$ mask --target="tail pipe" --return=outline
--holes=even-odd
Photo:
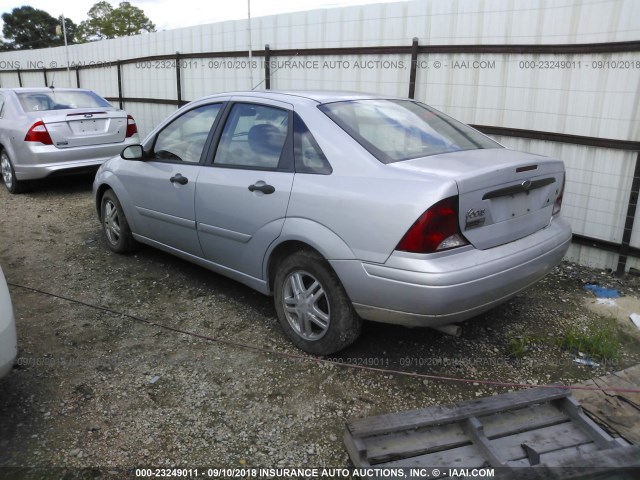
[[[460,337],[462,332],[462,329],[460,325],[452,324],[446,324],[448,325],[443,325],[434,327],[430,327],[433,329],[442,332],[442,333],[456,337]]]

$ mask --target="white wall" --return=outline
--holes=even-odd
[[[628,53],[556,55],[509,54],[420,54],[415,97],[468,123],[625,140],[640,141],[640,51]],[[565,44],[640,41],[640,2],[633,0],[450,0],[427,0],[327,9],[252,19],[252,48],[261,51],[266,43],[273,49],[385,46],[410,46],[413,36],[423,45],[526,44]],[[575,232],[615,242],[620,242],[636,153],[614,150],[504,137],[498,139],[509,147],[559,157],[566,162],[568,174],[564,210]],[[334,89],[367,91],[403,96],[408,94],[410,56],[406,55],[352,56],[271,58],[276,62],[305,60],[309,68],[272,68],[271,89]],[[238,20],[68,47],[72,64],[105,63],[153,55],[247,50],[247,22]],[[263,57],[253,57],[259,66],[250,73],[244,57],[186,59],[182,75],[182,98],[190,100],[207,94],[253,87],[264,88]],[[176,99],[175,70],[170,62],[143,63],[122,65],[123,95],[129,97]],[[63,47],[44,50],[0,53],[0,85],[17,86],[17,74],[5,72],[19,64],[21,69],[37,66],[64,66],[67,58]],[[116,67],[80,70],[81,85],[108,97],[118,96]],[[143,135],[175,108],[170,106],[130,103],[123,106],[136,117]],[[615,267],[616,256],[577,246],[569,252],[572,258],[601,267]],[[75,85],[75,73],[56,72],[55,85]],[[42,73],[22,73],[23,85],[43,85]],[[355,61],[388,62],[372,68],[354,68]],[[640,248],[640,218],[632,239],[632,245]],[[567,61],[563,66],[544,62]],[[473,69],[473,61],[485,64]]]

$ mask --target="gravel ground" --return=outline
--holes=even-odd
[[[510,388],[478,383],[485,380],[532,384],[573,383],[639,363],[640,340],[629,321],[618,326],[621,343],[618,360],[596,368],[574,365],[572,354],[561,349],[557,341],[569,327],[604,320],[585,306],[592,299],[581,287],[591,282],[620,289],[627,297],[639,294],[640,282],[635,276],[617,280],[609,273],[564,263],[543,281],[506,304],[464,325],[460,339],[425,329],[412,329],[367,323],[360,341],[333,359],[344,366],[318,363],[293,348],[278,327],[272,300],[234,282],[148,247],[129,257],[111,253],[102,239],[92,200],[90,177],[70,177],[42,183],[31,193],[13,197],[0,187],[0,261],[9,282],[112,309],[101,310],[16,286],[11,287],[20,343],[20,364],[0,384],[0,467],[148,467],[350,467],[342,441],[342,429],[347,419],[442,404],[505,392]],[[388,369],[472,379],[479,382],[456,383],[348,368],[343,365],[366,365]],[[156,325],[304,357],[299,359],[212,341]],[[531,339],[522,358],[513,358],[512,339]]]

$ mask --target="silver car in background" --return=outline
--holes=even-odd
[[[571,240],[571,228],[560,215],[565,174],[562,161],[507,149],[477,131],[421,103],[411,100],[340,92],[241,92],[211,96],[188,104],[159,125],[140,146],[132,146],[102,165],[93,184],[96,206],[109,248],[118,253],[130,252],[140,242],[159,248],[274,296],[278,320],[293,343],[309,353],[324,355],[343,349],[358,337],[363,319],[412,326],[437,327],[469,319],[505,301],[542,278],[562,260]]]
[[[135,120],[124,111],[113,107],[104,99],[90,90],[61,88],[0,88],[0,166],[5,187],[12,193],[24,191],[27,181],[47,177],[51,175],[95,169],[105,160],[119,153],[126,146],[140,141]]]
[[[12,369],[17,353],[17,340],[14,314],[7,284],[1,266],[0,269],[0,379],[8,374]]]

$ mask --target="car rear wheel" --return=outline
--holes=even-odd
[[[12,163],[7,152],[3,150],[0,154],[0,167],[2,174],[2,178],[5,185],[8,191],[13,194],[23,193],[25,190],[26,183],[22,181],[17,180],[15,176],[15,171]]]
[[[311,251],[298,251],[284,259],[276,272],[274,288],[274,300],[279,321],[286,334],[297,347],[309,353],[319,355],[328,355],[343,349],[355,341],[360,334],[362,322],[354,310],[349,298],[335,273],[321,256]]]
[[[101,206],[101,220],[107,243],[110,249],[117,253],[128,253],[137,249],[139,245],[133,237],[128,223],[118,198],[112,190],[107,190],[102,197]]]

